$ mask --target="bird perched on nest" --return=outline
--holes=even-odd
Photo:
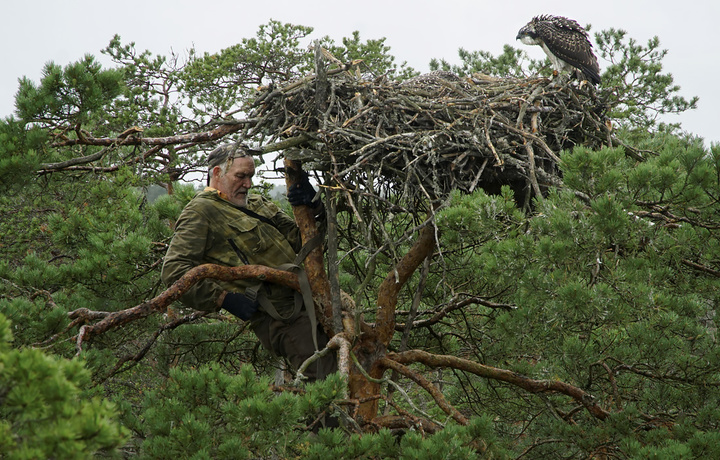
[[[594,84],[599,84],[601,80],[599,66],[586,30],[581,27],[576,21],[560,16],[543,15],[535,17],[527,24],[519,30],[516,38],[525,44],[541,46],[558,72],[574,68],[582,72],[587,80]]]

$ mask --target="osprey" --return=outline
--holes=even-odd
[[[599,84],[601,80],[599,73],[600,69],[596,57],[592,51],[592,46],[587,33],[576,21],[560,16],[543,15],[535,17],[526,25],[519,30],[516,38],[525,44],[541,46],[557,71],[567,70],[573,68],[580,70],[588,80],[595,84]]]

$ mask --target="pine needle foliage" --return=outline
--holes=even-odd
[[[355,118],[355,92],[334,92],[349,118],[335,131],[321,131],[311,116],[305,124],[286,123],[304,116],[302,103],[314,97],[314,87],[285,94],[288,110],[261,129],[244,115],[262,112],[262,94],[277,96],[288,80],[303,81],[314,69],[305,42],[313,29],[272,21],[236,47],[183,59],[139,52],[116,36],[104,51],[118,68],[104,70],[91,55],[64,67],[48,63],[40,83],[21,79],[16,116],[0,121],[0,312],[12,322],[0,325],[0,452],[6,458],[113,456],[121,447],[126,458],[720,458],[720,353],[717,346],[718,279],[720,275],[720,151],[661,123],[662,117],[695,107],[662,70],[659,40],[641,46],[614,29],[595,36],[601,55],[610,63],[596,92],[573,83],[555,86],[534,74],[548,70],[508,45],[500,55],[462,50],[460,67],[436,60],[438,68],[476,79],[442,86],[443,97],[466,98],[449,110],[440,103],[423,106],[427,93],[397,81],[416,76],[414,70],[396,63],[383,39],[362,41],[358,32],[338,45],[321,38],[326,50],[350,64],[341,83],[362,81],[368,98],[383,103]],[[398,295],[395,332],[387,354],[416,349],[469,362],[546,384],[565,383],[585,393],[585,401],[548,391],[531,391],[506,380],[451,366],[407,365],[408,375],[422,376],[461,416],[451,419],[431,394],[400,374],[385,373],[378,397],[383,414],[399,414],[407,424],[398,429],[371,427],[361,434],[351,419],[358,402],[345,397],[347,383],[338,375],[318,384],[279,387],[269,384],[278,361],[260,351],[246,327],[222,314],[199,316],[175,304],[163,312],[92,338],[76,359],[79,322],[72,325],[68,313],[82,309],[104,315],[141,304],[162,291],[158,272],[176,218],[197,188],[176,181],[206,172],[201,158],[220,142],[241,140],[275,148],[289,137],[306,145],[286,152],[318,166],[320,182],[335,172],[330,157],[312,158],[324,141],[356,141],[356,148],[337,150],[361,187],[325,191],[338,199],[338,281],[367,321],[374,321],[378,287],[412,245],[432,200],[435,252]],[[500,182],[485,191],[473,181],[489,171],[463,153],[483,145],[483,159],[534,162],[517,132],[518,105],[501,100],[491,109],[514,111],[507,124],[487,111],[487,132],[467,130],[454,136],[452,112],[466,114],[468,99],[502,79],[561,94],[557,108],[580,102],[589,95],[607,104],[576,120],[590,123],[581,136],[566,136],[576,124],[559,117],[555,137],[547,145],[548,180],[538,192],[518,199],[517,189]],[[437,176],[469,166],[463,189],[421,173],[414,186],[400,187],[421,150]],[[322,414],[344,418],[344,429],[310,431]],[[389,119],[401,132],[411,121],[421,144],[385,131]],[[357,155],[385,143],[397,152],[374,150],[367,168],[354,167]],[[146,191],[155,184],[171,193],[152,201]],[[392,118],[399,93],[409,118]],[[421,130],[430,124],[445,135],[429,140]],[[552,106],[534,109],[541,129]],[[338,122],[328,110],[326,127]],[[526,185],[523,167],[513,169]],[[396,201],[404,192],[414,200]]]

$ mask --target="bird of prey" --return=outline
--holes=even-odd
[[[557,71],[568,70],[574,68],[582,72],[587,80],[595,84],[599,84],[601,80],[599,67],[596,56],[593,54],[592,47],[588,34],[576,21],[561,16],[541,15],[535,17],[527,24],[519,30],[516,38],[525,44],[541,46]]]

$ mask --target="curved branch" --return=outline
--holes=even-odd
[[[63,170],[65,171],[76,170],[98,171],[109,172],[118,170],[122,165],[131,165],[146,159],[161,150],[162,145],[156,145],[147,150],[143,154],[123,162],[106,167],[82,166],[101,159],[110,151],[110,147],[104,147],[101,151],[91,155],[71,159],[63,162],[55,163],[49,163],[41,164],[37,174],[41,175]]]
[[[79,145],[112,146],[117,145],[171,145],[185,143],[198,143],[212,141],[219,139],[227,135],[238,131],[246,125],[256,123],[258,119],[246,119],[242,120],[235,120],[223,123],[211,130],[198,133],[190,133],[173,136],[153,138],[148,138],[136,136],[130,136],[123,138],[98,138],[83,136],[77,139],[68,139],[52,144],[53,147],[61,147]]]
[[[446,304],[443,308],[436,312],[429,318],[421,320],[413,321],[412,324],[404,323],[398,323],[395,327],[396,331],[403,331],[409,327],[414,328],[425,327],[429,327],[439,322],[448,316],[452,312],[463,308],[468,305],[477,304],[493,309],[500,309],[510,311],[517,309],[516,306],[508,304],[502,304],[491,302],[480,296],[472,296],[470,298]]]
[[[203,264],[190,270],[166,290],[154,298],[131,308],[115,312],[98,312],[83,308],[68,313],[69,319],[86,321],[101,320],[95,324],[82,326],[76,338],[78,351],[82,349],[83,342],[107,331],[162,310],[176,300],[192,286],[203,279],[210,278],[226,281],[231,281],[241,279],[255,279],[286,286],[299,291],[298,276],[290,272],[257,265],[251,265],[236,267],[229,267],[211,264]]]
[[[386,358],[404,364],[419,362],[431,367],[448,367],[468,372],[482,377],[506,382],[512,384],[532,393],[557,392],[571,397],[580,403],[595,417],[601,420],[605,419],[611,414],[596,403],[593,396],[578,387],[562,382],[554,380],[535,380],[508,370],[491,367],[458,357],[447,355],[435,355],[419,350],[412,350],[400,353],[389,353]]]
[[[401,374],[409,378],[426,390],[433,398],[441,409],[450,416],[457,422],[462,425],[466,425],[470,421],[446,400],[440,390],[423,376],[413,371],[397,361],[383,357],[378,360],[378,364],[396,371]]]

